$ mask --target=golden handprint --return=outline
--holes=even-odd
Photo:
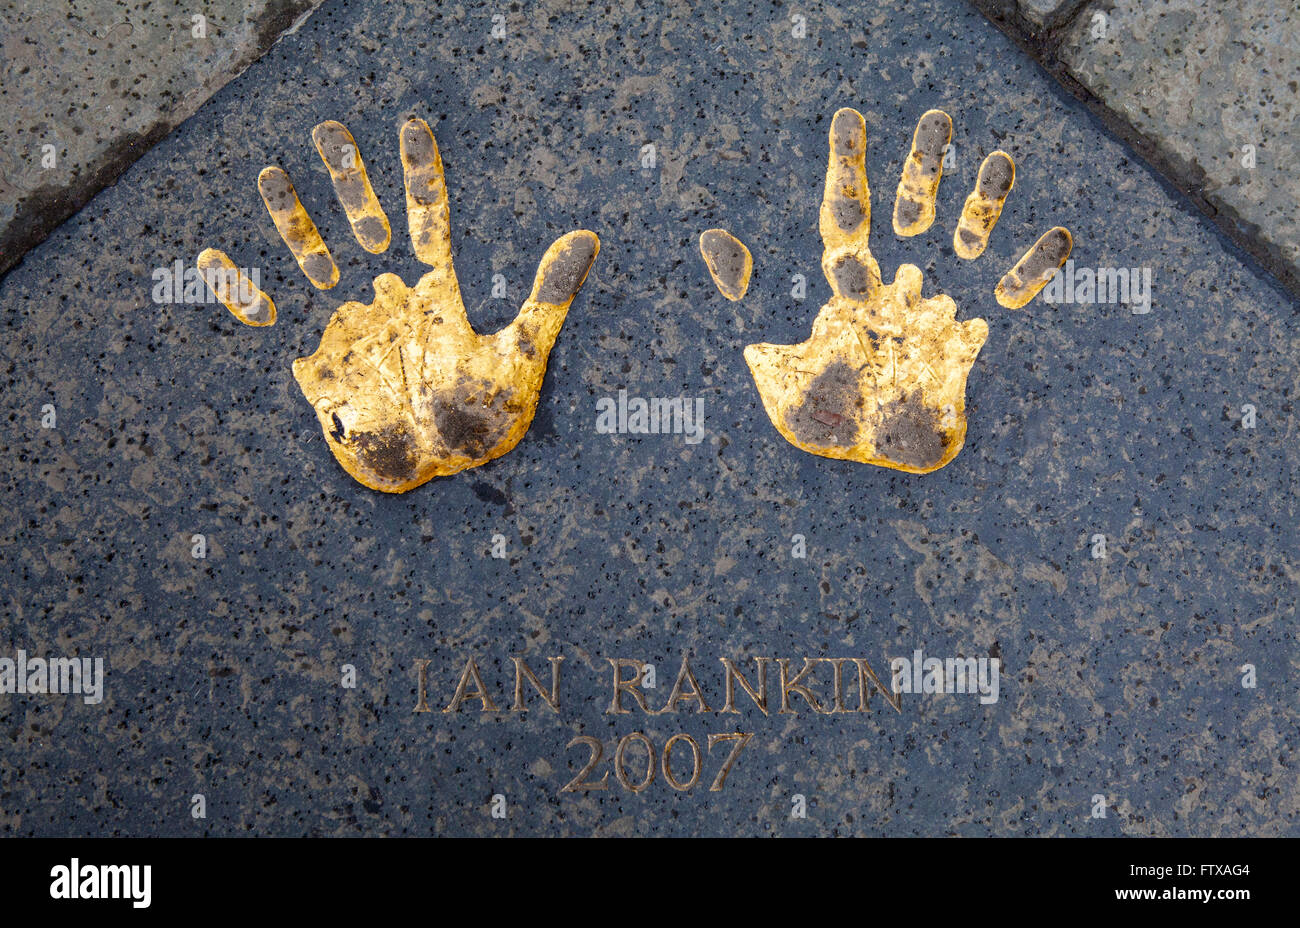
[[[431,268],[412,288],[391,272],[375,277],[372,303],[346,302],[335,311],[314,354],[293,362],[293,374],[316,413],[332,453],[349,474],[371,489],[400,494],[438,476],[477,466],[511,451],[528,430],[535,412],[547,360],[569,308],[600,248],[596,234],[581,230],[568,233],[551,245],[540,263],[530,296],[513,322],[492,336],[475,334],[468,321],[451,258],[448,199],[442,163],[432,132],[422,119],[410,119],[399,136],[409,230],[416,258]],[[388,247],[392,232],[349,131],[336,121],[317,125],[312,135],[359,245],[377,254]],[[305,275],[320,290],[332,288],[339,279],[338,267],[284,170],[268,166],[258,178],[259,191],[274,224]],[[216,286],[217,296],[240,320],[252,325],[273,324],[276,310],[270,298],[242,279],[239,286]],[[233,271],[235,265],[222,253],[210,248],[198,257],[199,269]]]
[[[902,264],[890,285],[882,284],[880,269],[869,248],[870,198],[865,166],[866,124],[859,112],[845,107],[834,115],[829,135],[830,151],[819,224],[824,246],[822,268],[834,294],[815,319],[810,339],[798,345],[752,344],[744,352],[769,419],[786,440],[812,454],[879,465],[919,474],[933,472],[951,461],[963,446],[966,430],[965,391],[968,374],[989,332],[984,319],[956,320],[956,303],[945,294],[922,298],[922,273],[915,265]],[[912,237],[932,224],[944,153],[953,132],[950,117],[935,109],[921,116],[900,180],[892,221],[898,235]],[[985,161],[953,237],[958,255],[970,259],[982,253],[1014,180],[1014,163],[1004,152],[994,152]],[[1070,234],[1060,226],[1046,233],[999,283],[995,292],[1001,305],[1018,308],[1033,298],[1069,256]],[[700,247],[711,276],[724,296],[734,300],[745,295],[752,265],[747,248],[723,229],[711,229],[701,236]]]

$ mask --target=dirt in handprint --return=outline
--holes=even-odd
[[[700,235],[700,249],[708,270],[716,286],[727,299],[735,301],[741,299],[747,291],[753,265],[752,256],[744,244],[726,229],[709,229]]]
[[[416,443],[404,422],[372,432],[352,432],[347,435],[347,441],[352,444],[358,459],[369,471],[396,484],[408,482],[415,476],[417,453]]]
[[[917,390],[882,406],[879,411],[880,418],[876,430],[876,442],[878,450],[889,459],[916,468],[932,467],[943,457],[948,441],[934,410],[924,405],[921,391]]]
[[[536,297],[539,302],[562,305],[571,301],[584,281],[594,261],[597,250],[597,243],[594,236],[580,235],[572,238],[565,248],[553,257],[540,271],[541,281]]]
[[[786,424],[801,442],[827,447],[856,445],[866,401],[862,393],[859,373],[844,361],[834,361],[810,382],[804,393],[803,402],[790,409]]]
[[[510,407],[513,391],[498,391],[489,384],[475,383],[462,380],[456,387],[433,397],[432,402],[435,424],[448,451],[475,459],[481,458],[494,449],[508,434],[517,421],[518,411]]]
[[[895,215],[899,224],[906,229],[916,225],[922,218],[922,207],[920,203],[910,199],[898,199],[896,206]]]
[[[854,255],[844,255],[832,266],[831,271],[840,294],[849,299],[866,300],[872,296],[873,286],[876,282],[872,280],[870,271]]]
[[[856,189],[852,181],[852,165],[847,161],[841,161],[838,170],[839,184],[828,189],[826,203],[837,226],[844,232],[851,232],[859,227],[867,218],[867,207],[863,204],[867,191]],[[839,158],[851,160],[862,157],[861,147],[865,144],[861,115],[846,109],[837,112],[832,124],[831,137],[832,153]]]

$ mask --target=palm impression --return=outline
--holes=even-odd
[[[570,232],[552,244],[541,261],[531,294],[514,321],[496,334],[477,335],[469,324],[452,262],[448,199],[441,158],[432,132],[422,119],[409,119],[399,135],[409,231],[416,257],[431,269],[412,288],[391,272],[374,277],[372,303],[345,302],[333,313],[314,355],[293,362],[294,377],[315,411],[332,454],[352,477],[371,489],[400,494],[435,477],[478,466],[512,450],[531,425],[550,352],[570,306],[600,249],[596,234],[583,230]],[[381,253],[388,248],[392,232],[349,131],[337,121],[318,124],[311,134],[359,245],[368,252]],[[332,288],[340,278],[337,265],[284,170],[268,166],[258,177],[258,189],[276,228],[306,277],[320,290]],[[235,279],[240,286],[213,286],[218,298],[245,324],[268,325],[276,319],[273,301],[242,277],[226,254],[209,248],[197,260],[208,280]]]
[[[798,345],[752,344],[744,352],[766,411],[776,429],[792,444],[810,453],[924,474],[941,468],[959,453],[966,434],[965,391],[968,374],[989,332],[983,318],[956,321],[956,303],[945,294],[922,298],[922,272],[912,264],[899,266],[892,284],[882,284],[880,269],[869,248],[870,196],[865,167],[866,131],[862,114],[848,107],[835,113],[829,135],[830,154],[818,226],[824,245],[822,267],[833,293],[814,321],[810,339]],[[927,230],[935,218],[935,201],[953,125],[948,114],[932,109],[920,118],[898,188],[892,222],[896,233],[906,238]],[[982,254],[1014,182],[1014,162],[1005,152],[995,151],[984,160],[953,235],[958,256],[972,260]],[[1031,300],[1065,262],[1073,244],[1068,230],[1058,226],[1045,234],[999,282],[994,292],[1000,305],[1017,309]],[[738,301],[746,292],[753,261],[746,246],[723,229],[711,229],[702,234],[699,245],[712,279],[726,298]]]

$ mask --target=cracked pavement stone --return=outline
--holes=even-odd
[[[1017,7],[1021,15],[1030,23],[1037,27],[1043,27],[1052,22],[1070,4],[1071,0],[1018,0]]]
[[[0,275],[179,123],[193,114],[202,103],[266,51],[284,31],[295,27],[321,0],[211,0],[200,5],[179,0],[87,0],[56,5],[44,0],[5,0],[0,3]]]
[[[1195,0],[1118,0],[1086,6],[1074,19],[1058,53],[1072,76],[1159,148],[1184,176],[1192,178],[1209,204],[1280,263],[1293,283],[1300,278],[1300,176],[1293,167],[1300,140],[1300,27],[1293,0],[1224,5]]]

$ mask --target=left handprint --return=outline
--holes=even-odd
[[[539,266],[532,291],[515,320],[495,335],[479,336],[468,322],[452,261],[447,193],[442,163],[432,132],[422,119],[410,119],[400,131],[408,225],[416,257],[431,268],[412,288],[392,272],[375,276],[373,303],[345,302],[335,311],[314,354],[293,362],[294,378],[315,410],[330,450],[348,473],[368,488],[393,493],[405,492],[433,478],[481,465],[512,450],[529,428],[535,412],[548,357],[568,311],[600,248],[596,234],[583,230],[567,233],[550,246]],[[350,132],[339,122],[326,121],[311,133],[358,243],[371,254],[385,251],[392,232]],[[319,289],[330,289],[339,279],[338,267],[284,170],[268,166],[258,178],[259,192],[280,234],[307,278]],[[198,267],[224,305],[246,325],[270,325],[276,320],[274,302],[241,276],[225,253],[209,248],[198,256]]]

